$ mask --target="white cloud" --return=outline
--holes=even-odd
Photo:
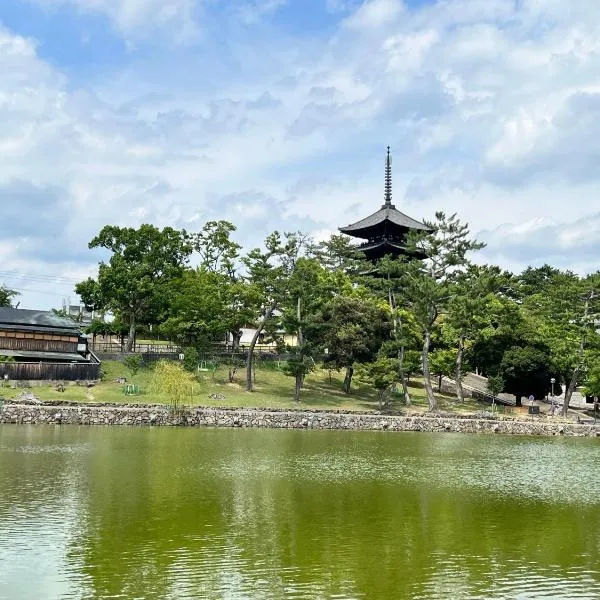
[[[1,230],[0,259],[4,267],[54,273],[78,273],[92,268],[96,257],[86,249],[88,240],[106,223],[134,225],[144,221],[194,228],[208,218],[230,218],[240,226],[239,239],[254,244],[273,228],[304,229],[323,234],[373,211],[381,204],[384,147],[390,142],[394,153],[394,203],[415,218],[430,216],[438,209],[458,213],[489,246],[481,257],[515,269],[539,261],[590,270],[598,253],[590,241],[599,227],[600,201],[597,158],[600,154],[600,16],[592,0],[582,0],[566,11],[565,3],[503,0],[448,0],[412,10],[398,0],[370,0],[345,17],[330,37],[282,38],[279,34],[256,41],[220,41],[215,48],[183,49],[160,65],[139,57],[101,79],[88,81],[79,89],[63,70],[39,58],[35,42],[0,28],[0,194],[20,194],[23,217],[42,219],[61,240],[51,245],[24,222]],[[125,36],[135,40],[160,27],[171,37],[195,22],[191,1],[116,0],[35,0],[68,4],[79,10],[106,15]],[[57,210],[43,213],[31,210],[42,196]],[[252,4],[255,10],[277,9],[274,3]],[[60,217],[54,229],[47,224],[52,217]]]
[[[289,0],[253,0],[250,2],[245,3],[238,7],[237,12],[238,16],[242,22],[248,25],[253,25],[258,23],[270,15],[274,13],[287,4]]]
[[[70,6],[82,13],[103,15],[110,19],[116,29],[128,40],[134,42],[138,39],[145,38],[157,30],[168,29],[173,40],[180,42],[186,42],[196,37],[198,33],[198,27],[194,15],[198,0],[27,0],[47,8]]]

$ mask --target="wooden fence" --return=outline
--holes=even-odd
[[[100,363],[65,363],[43,362],[32,363],[28,362],[5,362],[0,364],[0,380],[6,379],[13,380],[36,380],[59,381],[96,380],[100,378]]]

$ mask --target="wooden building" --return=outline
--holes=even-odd
[[[83,335],[77,323],[49,312],[0,307],[0,379],[11,380],[91,380],[99,378],[100,363],[89,347],[87,338]]]
[[[405,240],[409,231],[414,230],[427,232],[432,231],[429,227],[397,210],[392,203],[392,166],[390,150],[388,145],[385,168],[385,180],[384,203],[378,211],[354,223],[339,229],[343,233],[355,238],[365,240],[356,249],[363,253],[369,261],[375,262],[387,255],[397,256],[406,254]]]

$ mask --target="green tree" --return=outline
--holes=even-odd
[[[392,309],[392,339],[383,343],[380,353],[383,357],[396,358],[398,367],[398,378],[401,383],[404,402],[408,406],[412,405],[408,387],[408,383],[411,376],[420,371],[420,352],[416,349],[422,346],[422,338],[420,329],[412,314],[407,310],[401,307]],[[396,295],[393,294],[390,304],[394,308]]]
[[[305,375],[314,367],[315,359],[322,351],[318,343],[318,336],[310,336],[315,329],[312,325],[319,315],[325,303],[337,293],[349,292],[353,289],[350,281],[344,274],[337,271],[332,272],[323,267],[316,257],[299,257],[288,282],[287,293],[281,306],[282,316],[281,321],[286,332],[297,335],[297,345],[287,350],[292,356],[289,366],[286,371],[290,376],[294,372],[296,378],[295,387],[295,396],[298,401]]]
[[[359,362],[366,363],[371,362],[376,356],[384,341],[389,339],[392,327],[389,307],[381,301],[368,295],[353,294],[336,296],[326,303],[312,324],[311,339],[317,340],[320,347],[326,349],[325,364],[336,369],[346,369],[342,390],[346,393],[350,392],[355,363]]]
[[[585,377],[584,384],[581,391],[587,396],[600,397],[600,357],[597,353],[589,362],[589,365]]]
[[[436,410],[437,404],[431,382],[429,355],[433,330],[440,314],[446,310],[451,294],[451,287],[459,275],[468,265],[468,253],[482,248],[484,244],[470,239],[468,225],[461,223],[455,214],[448,217],[442,212],[437,212],[434,221],[425,223],[431,228],[431,232],[412,232],[408,235],[406,246],[412,259],[406,263],[401,281],[403,288],[403,299],[413,314],[422,331],[423,338],[422,355],[422,365],[424,381],[430,410]]]
[[[108,263],[100,262],[97,279],[91,279],[78,283],[75,289],[88,309],[109,310],[117,313],[128,320],[129,328],[127,351],[131,352],[135,340],[136,326],[139,320],[151,321],[165,307],[166,291],[169,282],[180,275],[192,249],[185,233],[169,227],[160,230],[152,225],[144,224],[137,229],[112,226],[105,226],[89,244],[89,248],[103,248],[111,253]]]
[[[264,244],[264,249],[255,248],[241,259],[247,270],[246,280],[248,284],[247,296],[249,303],[254,309],[254,320],[256,328],[249,347],[246,365],[246,391],[253,392],[253,380],[252,376],[254,359],[254,351],[260,335],[274,318],[275,311],[283,305],[289,294],[289,281],[292,276],[298,260],[306,250],[308,241],[307,237],[300,233],[287,233],[282,237],[280,233],[276,231],[267,237]]]
[[[19,295],[21,295],[16,291],[4,286],[0,285],[0,307],[13,307],[13,299]]]
[[[496,267],[469,265],[465,271],[458,273],[454,282],[451,286],[446,318],[444,324],[453,330],[457,348],[455,355],[454,377],[456,384],[457,399],[461,402],[465,401],[462,383],[464,356],[467,342],[475,339],[481,331],[491,323],[492,309],[495,299],[495,295],[507,283],[509,276]]]
[[[487,381],[487,388],[492,396],[492,411],[496,400],[499,394],[503,392],[505,384],[504,380],[501,376],[497,375],[495,376],[490,376]]]
[[[238,276],[236,263],[240,255],[241,246],[231,239],[231,235],[237,228],[230,222],[223,220],[207,222],[201,232],[191,236],[193,246],[200,256],[200,266],[209,272],[227,275],[230,280],[236,280]]]
[[[547,273],[545,288],[540,292],[526,297],[523,302],[523,308],[525,312],[535,324],[537,333],[550,350],[554,371],[558,373],[566,388],[562,412],[566,417],[572,395],[584,374],[587,349],[600,346],[600,338],[595,326],[599,316],[599,301],[600,273],[581,278],[574,273],[552,270]]]
[[[442,389],[442,380],[444,376],[451,377],[455,374],[456,356],[456,351],[448,349],[436,349],[430,353],[429,358],[431,375],[435,375],[438,379],[438,393],[441,393]]]
[[[182,409],[182,405],[186,398],[191,400],[193,397],[193,392],[195,381],[193,375],[184,369],[183,365],[173,361],[162,360],[157,362],[154,367],[149,387],[152,392],[166,395],[171,404],[171,408],[177,413]]]
[[[295,379],[294,397],[295,401],[299,402],[301,398],[301,393],[304,377],[315,370],[316,366],[311,350],[306,348],[306,344],[287,348],[290,355],[287,361],[283,364],[282,369],[285,374]]]
[[[532,395],[538,399],[543,398],[549,390],[551,374],[551,361],[548,353],[544,353],[541,349],[533,347],[513,347],[504,352],[498,375],[505,381],[504,389],[507,393],[514,394],[516,398],[516,405],[521,406],[522,397]]]
[[[372,386],[377,392],[379,410],[381,411],[386,403],[391,389],[395,386],[398,381],[398,360],[380,356],[374,361],[370,363],[360,365],[357,375],[359,379]]]
[[[143,359],[141,354],[129,354],[124,358],[123,363],[130,373],[132,377],[136,375],[143,366]]]

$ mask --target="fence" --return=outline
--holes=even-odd
[[[132,350],[133,353],[146,354],[179,354],[181,351],[178,346],[171,344],[135,344]],[[104,354],[120,354],[125,352],[126,345],[113,342],[97,342],[92,345],[93,350],[97,353]]]
[[[19,380],[75,381],[82,380],[96,380],[100,378],[100,363],[63,363],[41,362],[34,363],[24,362],[7,362],[5,363],[0,363],[0,379]]]

